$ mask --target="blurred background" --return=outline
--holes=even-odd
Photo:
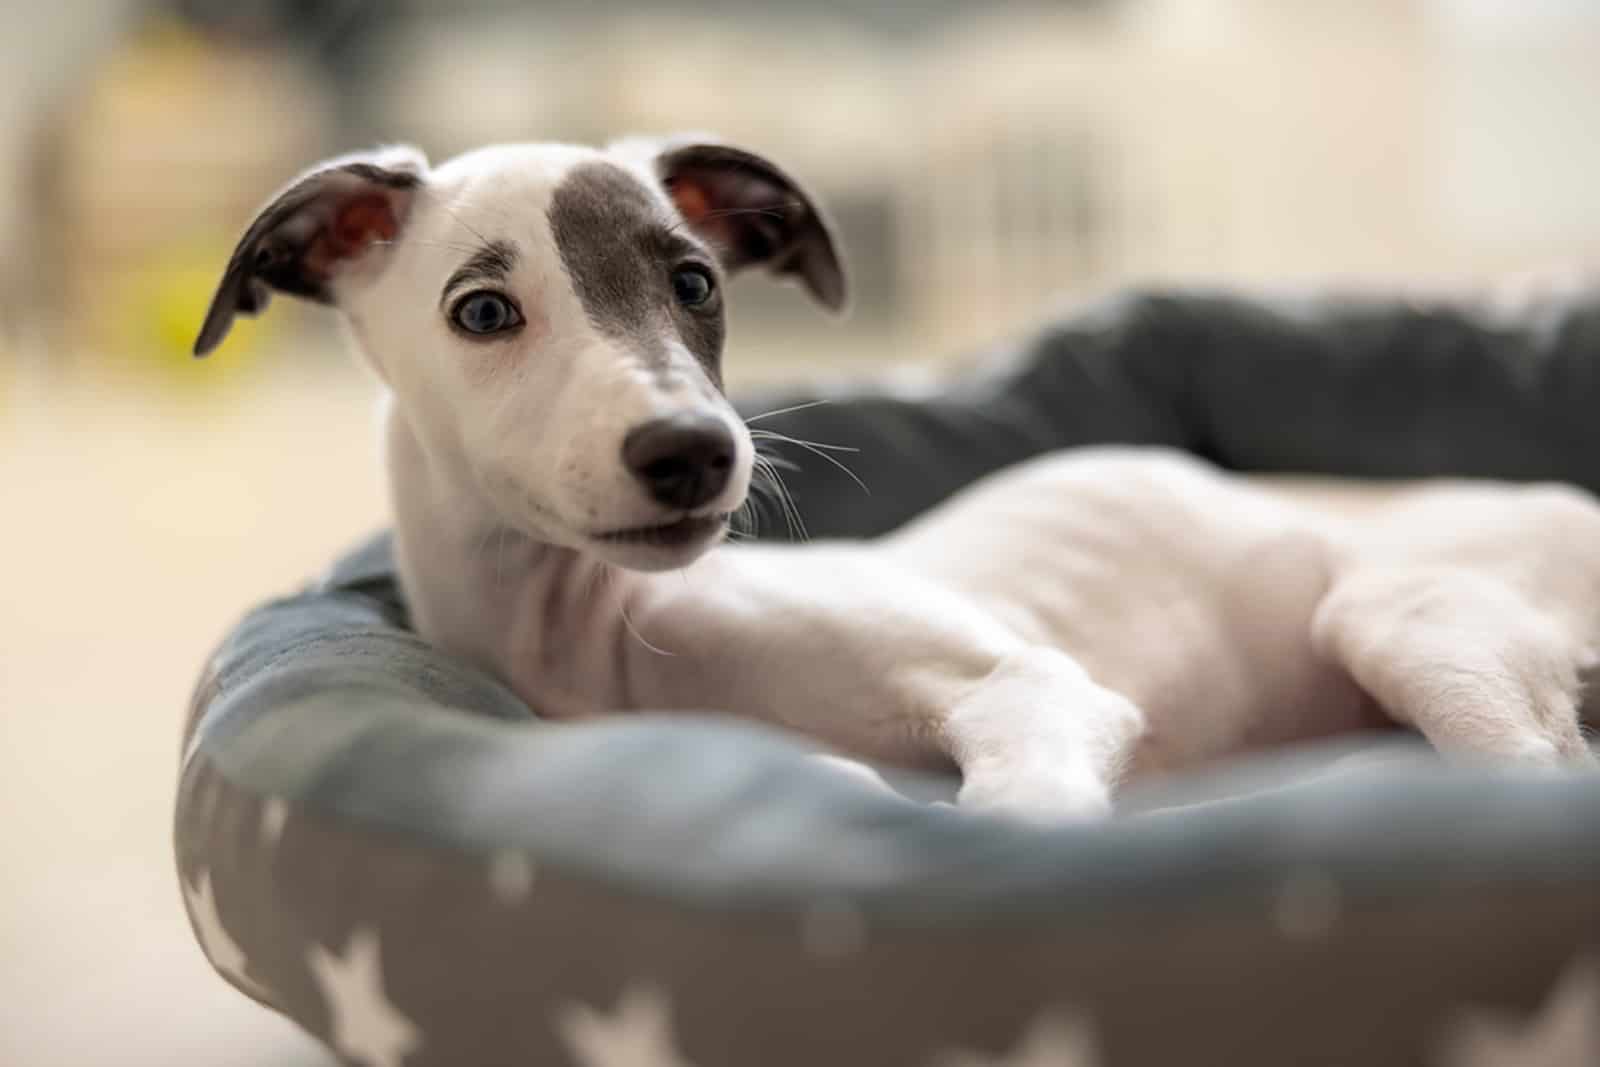
[[[410,140],[437,160],[484,142],[513,139],[600,141],[624,133],[708,128],[774,156],[819,191],[840,225],[856,282],[855,314],[842,326],[817,317],[795,292],[741,280],[732,299],[729,382],[876,373],[891,363],[942,366],[1070,301],[1130,282],[1453,284],[1590,266],[1600,247],[1600,7],[1589,0],[1101,0],[971,4],[953,0],[629,3],[486,0],[62,0],[0,5],[0,509],[0,848],[10,874],[0,891],[0,1065],[324,1064],[308,1041],[213,978],[186,931],[167,840],[179,727],[190,685],[211,645],[251,602],[290,589],[384,517],[369,383],[341,350],[332,315],[280,302],[203,364],[187,356],[213,282],[238,232],[271,190],[315,159],[379,141]]]

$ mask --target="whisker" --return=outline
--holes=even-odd
[[[798,508],[794,502],[792,495],[774,465],[769,458],[758,453],[756,460],[757,467],[765,472],[770,479],[778,501],[782,508],[790,535],[800,541],[809,541],[809,536]]]
[[[865,493],[870,496],[871,491],[860,477],[844,463],[829,453],[828,449],[846,452],[859,452],[859,449],[846,446],[829,445],[797,439],[768,430],[752,431],[752,437],[780,441],[795,445],[825,460],[846,475]]]
[[[433,196],[434,202],[457,223],[474,235],[481,243],[489,244],[488,238],[469,223],[456,212],[444,198],[437,196]],[[419,187],[419,191],[426,195],[430,195],[426,185]]]
[[[625,600],[619,595],[616,605],[618,612],[628,633],[648,650],[657,655],[672,657],[676,654],[660,648],[644,638],[627,613]],[[597,598],[604,588],[614,578],[614,568],[603,564],[596,568],[591,577],[590,596]]]
[[[819,448],[806,443],[798,441],[794,443],[826,461],[843,473],[867,495],[871,496],[871,490],[860,477],[849,467],[838,459]]]
[[[819,399],[812,401],[767,411],[750,417],[744,420],[748,426],[761,420],[812,408],[830,403],[829,399]]]
[[[640,644],[653,653],[665,657],[675,657],[676,653],[662,649],[648,641],[636,628],[627,613],[625,603],[619,600],[618,605],[618,610],[627,630]]]
[[[799,472],[800,468],[796,463],[786,457],[772,453],[759,454],[762,459],[774,468]],[[759,448],[759,441],[756,446]]]
[[[754,539],[759,536],[759,517],[756,498],[748,494],[745,500],[730,518],[729,533],[731,539]],[[748,523],[749,530],[741,530],[739,526]],[[752,489],[756,488],[753,484]]]
[[[394,246],[406,241],[424,247],[439,248],[464,253],[471,253],[477,250],[474,246],[450,241],[431,240],[418,237],[406,238],[376,239],[370,243],[379,246]]]
[[[752,437],[791,443],[833,452],[858,453],[862,450],[858,447],[824,443],[796,438],[768,429],[752,429],[751,433]]]
[[[792,535],[792,529],[787,512],[782,508],[772,470],[766,464],[763,458],[758,455],[755,462],[751,487],[752,493],[750,500],[754,508],[767,507],[779,505],[779,513],[789,527]]]

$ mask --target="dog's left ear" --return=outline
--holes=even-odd
[[[336,274],[363,260],[375,246],[395,240],[427,171],[427,159],[415,148],[399,146],[332,159],[301,175],[270,200],[242,236],[224,272],[194,346],[195,356],[206,356],[224,340],[237,314],[255,315],[265,310],[273,290],[324,303],[332,302],[331,284]]]
[[[713,141],[687,137],[655,143],[653,166],[657,177],[690,227],[715,248],[728,271],[761,265],[776,276],[796,278],[820,304],[833,311],[842,312],[847,302],[847,280],[831,224],[805,190],[773,162],[753,153]]]

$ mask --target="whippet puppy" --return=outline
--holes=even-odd
[[[722,546],[761,461],[722,389],[725,275],[754,266],[798,283],[828,309],[845,303],[846,280],[831,227],[813,199],[774,162],[727,144],[687,138],[593,148],[548,144],[491,146],[435,166],[403,146],[327,161],[294,180],[259,213],[230,259],[195,347],[201,356],[221,343],[235,315],[260,313],[273,290],[336,306],[383,389],[398,568],[416,627],[429,641],[498,675],[543,716],[563,720],[638,710],[726,710],[804,732],[847,754],[889,764],[959,767],[961,804],[1041,818],[1103,814],[1119,780],[1193,765],[1254,747],[1392,723],[1416,729],[1443,752],[1545,766],[1589,761],[1579,719],[1580,681],[1600,646],[1600,507],[1575,488],[1446,484],[1368,492],[1357,499],[1233,478],[1181,454],[1153,449],[1087,449],[1043,457],[983,480],[898,532],[874,542]]]

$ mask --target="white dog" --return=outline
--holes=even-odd
[[[249,227],[224,274],[195,351],[214,349],[237,313],[259,313],[272,289],[337,305],[387,392],[387,444],[400,572],[418,630],[431,641],[498,674],[544,716],[565,719],[637,709],[730,710],[802,731],[859,757],[903,765],[959,765],[962,803],[1043,818],[1104,813],[1118,780],[1195,764],[1249,748],[1392,722],[1417,729],[1444,752],[1541,765],[1589,760],[1579,723],[1580,678],[1600,648],[1600,507],[1573,488],[1457,485],[1390,491],[1353,508],[1328,495],[1230,478],[1176,452],[1095,448],[1042,458],[985,480],[894,535],[872,543],[716,548],[751,485],[755,448],[720,389],[724,273],[755,265],[797,280],[825,306],[840,307],[846,286],[829,227],[808,195],[770,161],[721,143],[626,141],[603,150],[558,145],[494,146],[431,168],[418,151],[399,147],[327,162],[290,184]]]

